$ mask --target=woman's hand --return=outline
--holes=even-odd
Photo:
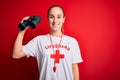
[[[27,16],[23,17],[23,19],[19,22],[21,23],[25,22],[24,21],[29,19],[30,17],[31,16]],[[20,30],[20,32],[24,32],[30,27],[27,26],[24,30]]]

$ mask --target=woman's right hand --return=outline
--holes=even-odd
[[[20,23],[21,23],[25,20],[29,19],[30,17],[31,16],[27,16],[23,17],[23,18]]]
[[[28,20],[30,17],[31,16],[27,16],[23,17],[23,19],[19,22],[22,23],[23,23],[24,20]],[[20,30],[20,32],[22,32],[26,31],[29,27],[27,26],[24,30]]]

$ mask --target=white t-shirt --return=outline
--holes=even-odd
[[[40,76],[39,80],[73,80],[72,65],[72,63],[78,63],[82,62],[82,60],[80,50],[77,42],[76,39],[73,38],[66,35],[63,38],[62,36],[62,40],[59,46],[60,38],[61,37],[57,37],[51,36],[53,45],[51,45],[50,34],[46,34],[48,35],[41,35],[36,37],[29,42],[27,44],[23,46],[23,50],[27,56],[27,57],[31,56],[36,57],[37,61],[40,74]],[[56,49],[57,51],[58,45],[59,47],[60,53],[58,54],[63,54],[64,56],[64,58],[60,58],[59,61],[59,63],[56,63],[56,72],[53,71],[54,64],[54,60],[56,59],[52,58],[51,59],[51,54],[55,54],[55,52],[53,52],[53,46],[55,51]]]

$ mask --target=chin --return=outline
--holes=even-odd
[[[58,29],[50,29],[53,31],[58,31]]]
[[[59,26],[52,26],[51,29],[54,30],[58,30],[59,28]]]

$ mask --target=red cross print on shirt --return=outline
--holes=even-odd
[[[51,54],[51,58],[54,58],[55,59],[55,63],[59,63],[60,62],[59,59],[62,58],[63,59],[64,58],[64,54],[60,54],[60,50],[56,50],[55,54]]]
[[[64,58],[64,54],[60,54],[60,50],[56,50],[55,54],[51,54],[51,58],[54,58],[56,60],[53,62],[58,63],[60,62],[60,58],[64,59],[62,58]],[[56,69],[55,64],[53,68],[53,69],[55,73]]]

